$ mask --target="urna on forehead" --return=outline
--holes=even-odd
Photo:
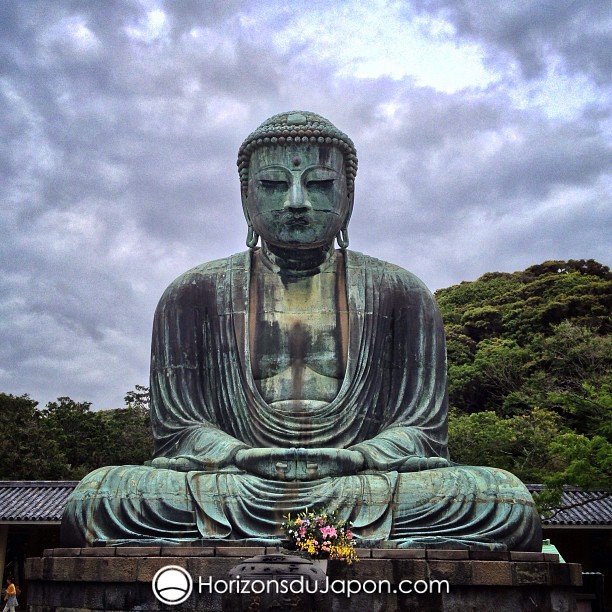
[[[251,155],[258,148],[270,146],[283,146],[300,144],[331,145],[338,148],[342,153],[344,158],[348,192],[352,192],[354,188],[354,181],[357,170],[357,157],[355,147],[351,139],[337,128],[327,119],[317,114],[306,111],[291,111],[275,115],[265,121],[245,139],[239,150],[237,165],[240,177],[242,190],[246,191],[248,187],[249,166]]]
[[[315,165],[330,168],[344,172],[345,162],[342,152],[332,145],[313,143],[286,143],[282,145],[277,143],[268,145],[254,150],[250,157],[249,174],[250,178],[258,170],[264,167],[279,165],[290,169],[301,170]]]

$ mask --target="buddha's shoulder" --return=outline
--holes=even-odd
[[[217,292],[233,273],[244,273],[248,268],[250,260],[250,253],[247,251],[223,258],[200,264],[188,270],[177,277],[167,288],[163,295],[167,297],[171,295],[176,297],[186,293],[199,292],[209,290]]]
[[[378,259],[377,258],[354,251],[347,251],[348,266],[352,268],[362,268],[368,271],[373,283],[383,283],[394,288],[398,291],[402,292],[421,293],[427,295],[431,295],[430,291],[421,279],[411,272],[395,264]]]

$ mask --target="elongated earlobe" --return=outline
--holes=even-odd
[[[252,249],[256,247],[259,239],[259,235],[254,231],[253,227],[249,224],[248,227],[248,232],[246,241],[246,245],[250,248]]]
[[[346,228],[342,228],[336,237],[337,242],[340,249],[344,250],[349,247],[349,242],[348,229]]]

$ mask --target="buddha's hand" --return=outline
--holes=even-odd
[[[296,476],[295,480],[314,480],[329,477],[334,477],[352,475],[364,468],[365,462],[365,458],[361,452],[346,449],[326,448],[321,448],[317,449],[294,449],[297,451],[296,468]]]
[[[268,479],[286,481],[302,481],[315,480],[331,476],[339,476],[353,474],[360,470],[363,466],[365,461],[361,452],[342,449],[325,448],[321,449],[299,449],[257,448],[239,450],[235,458],[236,465],[248,472]]]
[[[415,472],[448,467],[452,465],[450,461],[441,457],[408,457],[397,471],[404,472]]]

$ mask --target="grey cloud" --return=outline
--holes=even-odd
[[[505,95],[494,90],[476,97],[462,93],[449,95],[426,89],[394,90],[392,99],[397,109],[392,118],[376,117],[377,130],[365,139],[366,153],[357,178],[355,210],[351,227],[352,243],[418,272],[433,289],[449,285],[453,278],[472,279],[489,270],[514,270],[544,259],[593,257],[608,261],[606,230],[610,200],[610,173],[612,150],[602,127],[606,112],[586,112],[583,117],[565,121],[548,118],[538,109],[517,110],[510,105]],[[566,201],[569,193],[583,193]]]
[[[500,64],[504,61],[497,52],[501,50],[518,61],[527,79],[543,76],[551,55],[556,53],[565,60],[566,68],[573,73],[586,73],[599,83],[610,83],[612,76],[612,7],[607,0],[591,0],[587,2],[577,2],[573,0],[545,0],[537,2],[513,2],[501,3],[494,0],[415,0],[414,5],[418,10],[447,17],[455,26],[459,35],[489,46],[488,60],[494,64]]]
[[[378,138],[371,144],[396,172],[396,179],[405,189],[404,195],[410,199],[409,207],[427,216],[434,214],[438,221],[455,220],[468,209],[479,207],[498,209],[500,214],[518,202],[528,202],[545,198],[557,187],[585,185],[608,172],[612,161],[612,150],[604,135],[597,129],[598,124],[584,118],[565,122],[546,118],[540,111],[520,111],[508,107],[506,97],[494,94],[473,99],[463,94],[446,95],[430,90],[408,91],[398,102],[400,109],[393,119],[386,124],[379,119]]]

